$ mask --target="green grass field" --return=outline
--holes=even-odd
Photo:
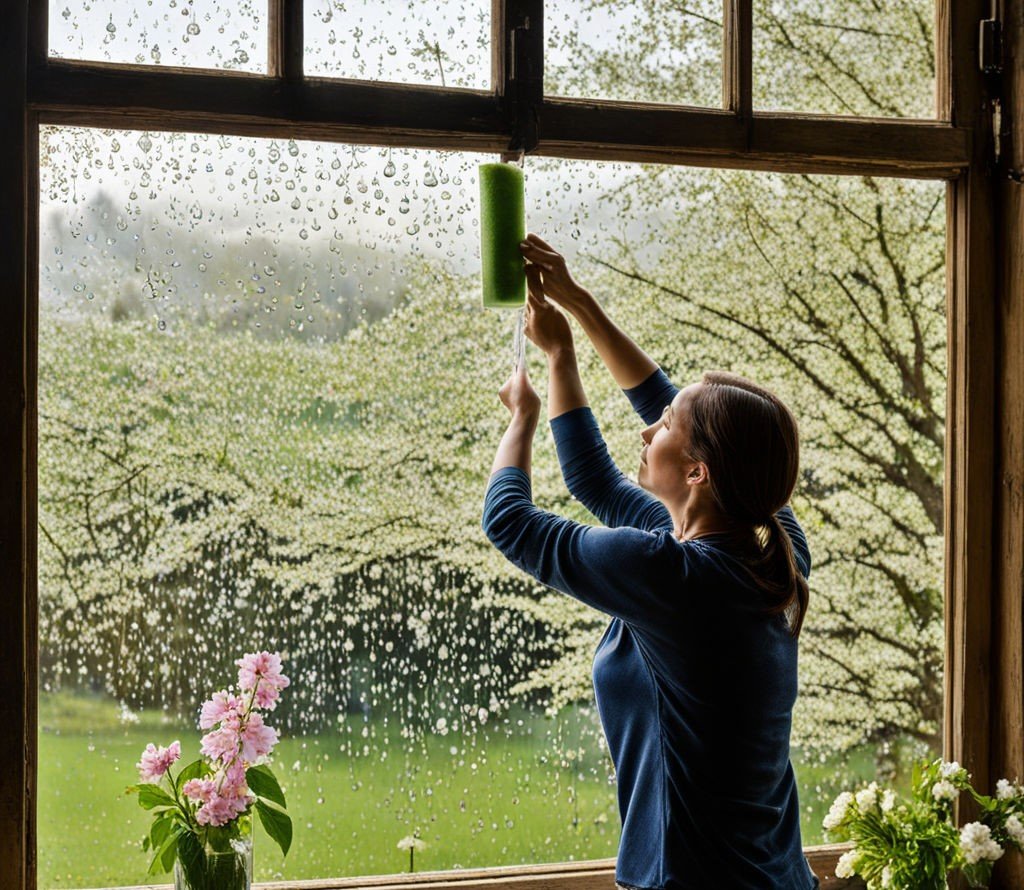
[[[512,716],[512,734],[497,721],[494,730],[469,736],[431,736],[406,751],[397,727],[353,717],[346,732],[282,739],[274,752],[272,765],[285,790],[294,826],[294,843],[286,860],[259,827],[255,842],[255,880],[279,880],[408,871],[408,854],[397,849],[397,841],[417,828],[429,847],[416,856],[416,870],[614,857],[619,830],[614,786],[607,782],[606,756],[582,730],[597,718],[570,709],[556,720],[526,715]],[[199,730],[164,724],[158,713],[142,713],[137,724],[121,724],[116,704],[108,700],[53,695],[40,697],[38,845],[40,888],[97,888],[147,883],[148,856],[140,847],[151,818],[123,788],[139,780],[134,766],[148,741],[164,745],[180,738],[183,754],[177,768],[198,756]],[[871,776],[873,759],[865,749],[843,763],[803,764],[796,752],[793,759],[800,785],[804,844],[821,843],[820,822],[835,794],[857,777]],[[583,748],[584,754],[576,763],[559,762],[558,752]]]

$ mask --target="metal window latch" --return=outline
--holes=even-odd
[[[508,33],[509,89],[510,93],[507,97],[511,119],[511,139],[504,155],[519,157],[535,149],[538,143],[538,108],[542,95],[542,74],[540,68],[540,46],[542,39],[541,16],[523,15],[521,22],[510,28]]]
[[[1003,69],[1002,29],[1000,20],[996,18],[983,19],[979,24],[979,68],[986,75],[1000,75]]]
[[[1015,183],[1024,185],[1024,172],[1009,168],[1001,164],[1004,140],[1009,134],[1004,129],[1002,109],[1002,77],[1004,66],[1003,41],[1001,21],[994,16],[979,22],[979,69],[988,79],[988,89],[990,96],[988,103],[991,116],[994,170],[1000,170],[1009,179]]]

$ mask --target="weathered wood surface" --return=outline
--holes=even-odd
[[[1001,276],[997,323],[998,330],[996,396],[999,429],[996,498],[995,562],[992,655],[994,667],[990,774],[993,780],[1003,777],[1024,782],[1024,565],[1024,185],[1009,178],[1009,170],[1024,171],[1024,14],[1020,3],[1006,3],[1004,27],[1004,137],[998,184],[997,254]],[[996,874],[998,890],[1024,887],[1024,856],[1013,852],[997,865]]]
[[[267,74],[272,77],[282,77],[289,80],[297,80],[303,76],[304,41],[303,36],[303,16],[304,0],[268,0],[268,55]]]
[[[997,277],[995,273],[993,184],[986,172],[987,153],[992,150],[986,132],[984,87],[977,68],[977,23],[989,7],[986,0],[959,0],[946,10],[950,23],[952,67],[946,72],[959,75],[938,89],[950,104],[953,124],[975,130],[970,171],[949,186],[947,194],[947,319],[948,339],[945,502],[945,618],[946,626],[944,755],[968,768],[978,788],[989,788],[989,738],[991,730],[991,639],[995,402]],[[973,802],[961,800],[957,813],[961,822],[975,816]]]
[[[410,890],[495,890],[501,886],[519,890],[615,890],[615,859],[606,859],[571,863],[552,864],[376,876],[372,877],[261,883],[253,885],[260,890]],[[846,847],[839,844],[807,848],[806,854],[813,869],[827,890],[862,890],[864,884],[859,880],[838,879],[834,875],[835,863]],[[150,884],[122,890],[169,890],[168,884]]]
[[[723,108],[733,112],[746,121],[751,117],[753,88],[752,79],[753,61],[752,57],[753,27],[752,0],[723,0]]]
[[[308,77],[297,83],[239,72],[211,73],[177,69],[56,60],[32,73],[29,102],[45,123],[280,136],[371,144],[502,152],[511,135],[507,109],[497,95],[480,91]],[[654,161],[794,172],[869,172],[880,175],[944,178],[955,176],[969,160],[970,132],[932,121],[839,118],[765,112],[744,120],[727,111],[646,104],[547,98],[539,107],[540,154],[613,160]]]
[[[27,1],[7,4],[0,39],[0,171],[0,242],[3,246],[3,295],[0,299],[0,484],[0,596],[4,618],[0,625],[0,682],[7,692],[0,703],[0,888],[33,887],[35,756],[36,721],[35,622],[34,582],[36,511],[34,456],[36,451],[34,426],[35,396],[33,381],[35,331],[34,300],[37,259],[34,234],[37,198],[30,184],[35,166],[36,129],[26,113],[27,57],[29,42]]]

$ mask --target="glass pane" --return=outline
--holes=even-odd
[[[416,0],[307,0],[304,9],[305,72],[310,75],[369,80],[376,80],[489,90],[491,65],[490,46],[491,13],[489,0],[456,0],[443,4],[443,13],[437,2]]]
[[[481,495],[507,417],[495,394],[510,369],[513,314],[480,309],[476,165],[492,157],[213,136],[43,128],[41,139],[39,462],[40,616],[40,887],[108,887],[153,883],[139,843],[151,820],[124,791],[145,746],[181,740],[184,764],[198,754],[197,708],[214,691],[234,684],[233,659],[260,648],[282,652],[291,685],[266,721],[283,735],[272,757],[296,826],[287,860],[257,828],[257,881],[401,872],[411,865],[399,842],[418,833],[417,870],[613,857],[620,834],[614,775],[594,703],[590,665],[608,618],[529,579],[493,549],[480,528]],[[910,755],[939,749],[942,706],[942,499],[946,340],[943,183],[791,176],[529,158],[526,170],[530,227],[564,251],[575,274],[681,386],[710,368],[731,368],[776,389],[800,421],[802,473],[792,502],[812,547],[811,606],[801,638],[801,687],[792,736],[806,844],[822,841],[821,820],[836,792],[862,776],[892,777],[903,788]],[[581,375],[615,460],[633,475],[639,422],[591,349],[580,346]],[[539,506],[581,521],[595,521],[565,490],[549,433],[535,438],[533,492]],[[531,345],[530,375],[543,384],[546,366]]]
[[[567,97],[584,97],[720,108],[722,104],[722,0],[697,0],[683,5],[659,0],[549,0],[545,4],[545,94]]]
[[[49,0],[49,55],[53,57],[122,63],[225,69],[261,73],[267,70],[267,27],[265,0],[239,0],[229,3],[222,0],[151,0],[145,3],[108,0]]]
[[[753,39],[754,110],[777,110],[871,117],[935,118],[935,0],[903,0],[878,4],[872,0],[828,0],[811,6],[771,0],[754,0]]]

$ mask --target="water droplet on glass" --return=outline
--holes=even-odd
[[[395,176],[397,171],[395,166],[393,162],[389,160],[383,171],[383,176],[390,178]]]
[[[338,210],[333,206],[328,209],[328,217],[332,220],[337,219],[338,215]]]
[[[186,28],[187,34],[194,36],[200,34],[200,29],[199,25],[195,22],[191,22]]]
[[[152,147],[152,142],[148,134],[143,134],[137,141],[138,146],[144,153],[148,153]]]
[[[167,324],[165,320],[160,320],[158,323],[158,329],[162,331],[167,329]]]
[[[432,171],[428,171],[424,177],[423,184],[428,187],[435,187],[438,183],[437,179]]]
[[[106,31],[112,35],[116,34],[117,29],[111,18],[111,19],[106,26]]]
[[[414,223],[406,228],[406,231],[410,236],[415,235],[420,231],[420,226]]]

